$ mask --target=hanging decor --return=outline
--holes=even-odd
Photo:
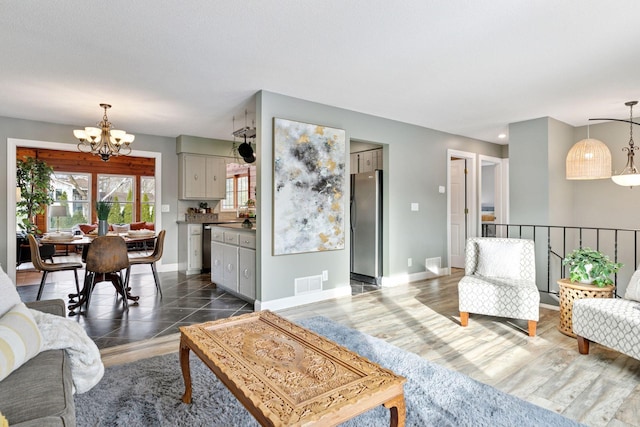
[[[83,130],[73,130],[74,136],[80,141],[77,146],[79,151],[87,153],[91,153],[101,157],[104,162],[108,161],[111,156],[127,155],[131,153],[130,144],[134,141],[135,136],[131,134],[127,134],[124,130],[111,129],[112,125],[107,116],[107,110],[112,106],[104,103],[99,106],[104,109],[103,119],[96,125],[99,127],[87,127]]]
[[[274,119],[273,255],[280,255],[345,249],[345,205],[349,189],[346,180],[345,151],[346,153],[345,130],[281,119]]]
[[[630,138],[628,143],[628,147],[623,147],[622,150],[627,152],[627,160],[624,170],[619,174],[615,174],[611,176],[613,182],[619,185],[631,187],[640,185],[640,173],[634,163],[634,155],[637,148],[633,140],[633,125],[640,125],[640,124],[633,121],[633,108],[639,101],[629,101],[624,104],[630,108],[630,113],[629,120],[606,118],[600,118],[588,119],[591,120],[596,120],[617,121],[629,123],[630,127]]]

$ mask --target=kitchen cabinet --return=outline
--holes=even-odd
[[[179,224],[178,233],[179,240],[178,255],[179,270],[184,271],[186,275],[200,274],[202,269],[202,224],[183,224]]]
[[[226,195],[226,164],[224,158],[219,157],[181,153],[179,156],[179,199],[184,200],[215,200],[224,199]]]
[[[376,150],[371,150],[353,153],[350,154],[350,171],[352,174],[359,173],[371,172],[378,169],[383,170],[383,149],[374,149]]]
[[[222,288],[252,303],[255,299],[256,277],[255,232],[245,232],[229,228],[219,227],[212,227],[211,256],[211,281]]]

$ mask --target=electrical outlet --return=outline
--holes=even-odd
[[[170,212],[170,205],[168,204],[162,204],[161,207],[161,212],[166,213],[166,212]]]
[[[322,273],[322,280],[324,281],[328,281],[328,272],[327,270],[323,270]]]
[[[411,267],[412,265],[412,258],[408,258],[408,267]]]

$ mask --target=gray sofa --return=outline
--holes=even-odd
[[[7,419],[12,427],[39,426],[76,426],[74,400],[72,392],[72,379],[69,358],[64,350],[49,350],[40,353],[13,372],[6,378],[0,382],[0,411]],[[66,308],[63,300],[48,300],[26,303],[27,307],[53,314],[64,316]]]

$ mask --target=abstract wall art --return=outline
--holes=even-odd
[[[274,135],[273,254],[278,255],[345,249],[345,191],[347,191],[345,175],[345,130],[281,119],[274,118]]]

